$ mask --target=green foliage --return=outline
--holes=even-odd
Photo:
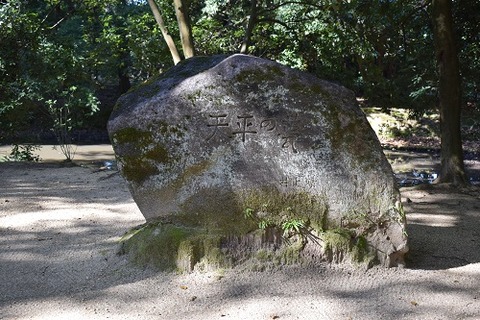
[[[437,137],[440,131],[439,124],[439,116],[431,112],[422,112],[422,110],[417,110],[413,112],[407,109],[391,108],[386,112],[382,111],[381,108],[364,108],[363,110],[366,114],[372,128],[376,133],[378,137],[385,138],[399,138],[415,136],[418,137]]]
[[[32,145],[28,144],[24,145],[14,144],[10,153],[10,155],[3,158],[4,161],[18,161],[37,162],[41,159],[40,158],[39,156],[34,154],[34,152],[39,150],[41,148],[37,145]]]
[[[204,55],[238,53],[244,36],[244,24],[246,20],[249,5],[248,1],[207,0],[194,3],[192,0],[190,10],[193,14],[192,21],[192,30],[198,55]]]
[[[116,80],[120,74],[127,76],[134,82],[142,81],[162,71],[171,66],[168,50],[161,37],[161,33],[157,26],[148,6],[143,3],[136,3],[126,4],[120,1],[116,1],[99,12],[88,12],[86,19],[86,32],[82,35],[89,52],[89,66],[96,76],[95,80],[102,85]]]
[[[45,102],[48,112],[52,119],[53,124],[52,129],[57,139],[61,151],[67,161],[73,160],[76,148],[72,145],[73,143],[72,132],[75,127],[80,126],[86,113],[90,113],[90,115],[98,111],[98,102],[95,96],[87,90],[79,88],[75,86],[72,86],[56,94],[59,100],[54,100],[50,99]]]
[[[15,11],[7,12],[7,17],[11,22],[6,29],[12,32],[3,33],[2,39],[13,45],[0,50],[0,59],[4,60],[8,57],[9,64],[1,70],[4,76],[2,80],[2,98],[0,105],[1,122],[4,127],[13,131],[32,126],[43,115],[51,115],[49,125],[56,134],[60,143],[64,143],[65,133],[69,132],[97,110],[98,102],[94,95],[94,91],[89,82],[89,74],[85,73],[85,53],[78,50],[78,43],[63,31],[59,24],[63,17],[58,17],[54,20],[59,19],[53,26],[47,26],[51,21],[52,4],[38,3],[38,7],[25,5],[19,1],[11,1],[7,4],[15,7]],[[62,135],[58,134],[61,127]]]
[[[466,1],[453,1],[454,19],[456,35],[458,37],[457,41],[459,45],[459,57],[461,70],[463,89],[468,106],[472,107],[476,106],[478,111],[480,108],[479,104],[480,96],[480,92],[478,82],[480,78],[480,17],[478,13],[480,10],[480,1],[468,0]]]
[[[160,40],[154,21],[146,6],[139,3],[114,0],[99,2],[94,1],[76,2],[46,1],[26,2],[18,0],[12,0],[0,5],[0,95],[0,123],[2,130],[2,137],[8,140],[16,140],[16,133],[33,127],[42,130],[49,127],[53,130],[67,159],[71,158],[72,153],[62,147],[72,143],[72,134],[76,129],[89,127],[91,117],[98,111],[99,103],[96,92],[104,87],[119,84],[121,92],[129,88],[131,81],[141,81],[172,64],[166,59],[162,60],[165,47]]]
[[[269,228],[277,229],[281,230],[285,241],[286,241],[293,236],[299,236],[303,238],[312,237],[310,223],[301,218],[289,217],[285,215],[280,219],[268,215],[264,212],[258,212],[256,213],[254,209],[250,208],[246,208],[244,213],[244,217],[249,220],[254,221],[258,225],[258,229],[264,231]],[[269,206],[268,204],[264,204],[264,209],[267,210]],[[292,211],[290,207],[287,211],[291,211]],[[295,215],[291,212],[290,212],[290,215]]]
[[[259,229],[264,231],[265,230],[269,227],[273,226],[273,222],[268,219],[259,219],[255,213],[254,209],[250,208],[247,208],[246,207],[244,216],[246,219],[254,221],[258,226]]]
[[[34,125],[42,128],[55,126],[55,116],[48,121],[43,118],[51,105],[62,106],[67,93],[76,88],[67,108],[75,114],[72,128],[84,127],[99,104],[92,100],[98,90],[110,86],[117,86],[123,93],[130,87],[172,67],[171,57],[146,1],[127,1],[119,0],[74,2],[53,0],[35,1],[7,0],[0,3],[0,124],[4,136]],[[352,89],[372,106],[414,108],[418,114],[435,107],[437,94],[436,69],[429,8],[429,4],[417,1],[315,0],[290,1],[257,1],[257,18],[249,49],[251,54],[275,60],[342,84]],[[250,16],[251,1],[204,0],[189,2],[188,7],[192,22],[192,30],[198,55],[206,55],[239,52]],[[480,97],[477,80],[480,76],[479,14],[480,1],[454,1],[454,13],[459,45],[465,99],[470,108],[477,110]],[[178,26],[171,1],[157,0],[169,31],[179,46]]]
[[[283,221],[281,225],[281,227],[283,231],[283,235],[286,236],[293,234],[301,234],[306,227],[306,222],[302,219],[288,219],[290,220]]]

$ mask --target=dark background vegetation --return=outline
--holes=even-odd
[[[14,0],[0,0],[0,144],[41,143],[54,141],[63,132],[75,143],[108,142],[106,123],[117,98],[131,87],[173,66],[173,61],[147,1],[108,0],[104,1]],[[315,74],[319,77],[339,83],[355,91],[365,107],[377,107],[387,114],[399,108],[408,110],[409,119],[428,119],[438,111],[438,83],[430,2],[418,0],[328,0],[318,1],[308,0],[256,1],[258,18],[251,37],[249,53],[283,63]],[[202,0],[189,2],[188,6],[197,56],[239,52],[251,13],[251,0]],[[480,2],[476,0],[453,0],[454,25],[460,61],[463,95],[463,131],[466,139],[478,139],[477,133],[480,94],[478,84],[480,77]],[[168,29],[179,47],[178,26],[171,1],[156,0]],[[404,130],[401,135],[412,134]]]

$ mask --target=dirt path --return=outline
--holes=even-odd
[[[235,270],[214,273],[181,275],[154,272],[133,267],[121,256],[116,255],[116,241],[126,230],[143,222],[143,218],[131,197],[122,178],[113,171],[98,171],[102,163],[91,162],[95,159],[108,159],[111,155],[100,152],[93,158],[83,158],[84,167],[63,167],[58,164],[34,164],[0,163],[0,319],[473,319],[480,319],[480,195],[477,189],[466,190],[462,194],[448,188],[403,189],[402,194],[407,213],[411,249],[410,262],[407,269],[384,269],[356,270],[351,268],[325,265],[315,269],[290,268],[268,272],[239,272]]]
[[[100,145],[83,145],[75,146],[73,150],[75,151],[74,156],[74,161],[79,161],[83,163],[88,162],[98,162],[104,160],[109,160],[114,159],[114,153],[111,144],[102,144]],[[39,156],[42,162],[49,162],[54,161],[56,162],[64,160],[65,158],[58,147],[54,145],[42,145],[39,150],[34,150],[33,152],[35,156]],[[0,145],[0,159],[9,156],[12,150],[12,146],[8,145]]]

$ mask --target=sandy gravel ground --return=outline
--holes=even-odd
[[[407,212],[411,251],[407,268],[358,270],[326,264],[316,268],[291,267],[267,272],[242,272],[235,270],[213,273],[178,275],[137,268],[128,263],[125,257],[116,255],[117,240],[126,230],[143,222],[143,218],[131,197],[122,178],[115,171],[99,170],[102,159],[112,159],[110,146],[89,150],[76,158],[83,166],[63,167],[53,155],[50,159],[58,162],[34,164],[0,163],[0,319],[346,319],[480,319],[480,194],[478,188],[470,188],[460,193],[449,188],[403,189],[402,195]]]

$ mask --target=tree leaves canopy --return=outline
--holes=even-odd
[[[311,72],[322,78],[338,82],[350,88],[376,106],[414,108],[420,115],[423,109],[435,107],[437,94],[437,79],[433,49],[433,36],[428,3],[412,0],[381,0],[377,1],[355,0],[256,0],[253,8],[251,0],[204,0],[184,2],[189,15],[197,55],[226,54],[239,52],[254,8],[255,18],[248,48],[251,54],[279,61],[288,65]],[[17,127],[21,124],[29,124],[39,111],[46,108],[45,100],[61,100],[62,93],[75,85],[83,115],[91,113],[93,106],[84,103],[104,87],[117,86],[121,92],[133,85],[167,69],[174,64],[146,0],[67,1],[51,0],[2,0],[0,5],[0,121],[3,127]],[[472,106],[478,105],[478,80],[480,76],[479,16],[480,2],[473,0],[454,2],[454,13],[458,36],[465,97]],[[157,0],[167,27],[179,48],[181,43],[174,8],[171,1]]]

